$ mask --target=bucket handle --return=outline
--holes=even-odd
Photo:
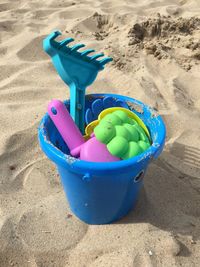
[[[82,178],[82,180],[86,182],[90,182],[92,179],[92,175],[89,173],[85,173]]]
[[[144,170],[140,171],[134,178],[134,183],[137,183],[141,181],[144,177],[144,172],[145,174]],[[90,182],[92,179],[92,175],[90,173],[86,173],[82,176],[82,180],[86,182]]]
[[[137,183],[141,181],[144,177],[144,172],[145,174],[144,170],[140,171],[134,178],[134,183]]]

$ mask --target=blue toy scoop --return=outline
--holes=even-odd
[[[108,57],[104,57],[104,53],[100,53],[89,56],[89,54],[96,51],[92,49],[88,49],[83,51],[77,51],[81,48],[85,46],[84,44],[76,44],[73,46],[67,46],[75,39],[71,38],[67,38],[61,41],[54,40],[61,34],[59,31],[55,31],[46,37],[43,42],[43,48],[49,55],[52,58],[53,64],[58,73],[64,82],[69,86],[70,90],[70,113],[76,124],[84,135],[84,121],[85,99],[85,93],[86,87],[92,84],[96,78],[99,71],[103,70],[106,63],[112,61],[112,58]]]

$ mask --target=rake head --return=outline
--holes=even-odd
[[[63,80],[70,88],[70,113],[75,122],[83,134],[84,132],[84,119],[85,97],[85,90],[87,86],[93,83],[99,71],[103,70],[105,65],[113,59],[109,57],[104,57],[103,53],[94,54],[90,56],[89,54],[96,51],[92,49],[88,49],[83,51],[78,50],[86,46],[83,44],[76,44],[70,47],[69,44],[75,39],[71,38],[67,38],[61,41],[56,41],[56,38],[62,34],[58,31],[55,31],[46,37],[43,42],[43,48],[50,56],[52,58],[53,64],[58,73]]]
[[[96,51],[92,49],[88,49],[83,51],[77,51],[82,48],[86,46],[83,44],[76,44],[72,46],[68,45],[75,40],[72,38],[67,38],[61,41],[54,40],[61,34],[59,31],[55,31],[46,37],[43,42],[43,48],[52,58],[54,66],[65,83],[67,83],[69,86],[71,82],[75,82],[80,89],[84,88],[93,83],[99,71],[103,70],[105,65],[113,59],[109,57],[104,57],[104,53],[98,53],[90,56],[89,54]]]

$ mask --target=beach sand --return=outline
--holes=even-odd
[[[18,266],[23,267],[68,267],[111,267],[199,266],[200,262],[200,90],[199,86],[200,60],[200,2],[193,0],[128,0],[124,1],[116,0],[79,0],[75,1],[1,0],[0,7],[0,149],[0,267]],[[164,119],[167,129],[166,145],[161,156],[151,163],[144,180],[144,187],[141,192],[136,208],[129,215],[113,224],[98,226],[84,224],[71,213],[64,194],[56,168],[45,156],[38,145],[37,128],[46,110],[48,102],[53,98],[64,100],[69,97],[69,91],[54,69],[49,57],[42,50],[42,39],[55,29],[60,29],[65,37],[72,37],[97,51],[103,51],[114,59],[99,75],[94,84],[87,89],[87,93],[114,93],[126,95],[137,99],[157,109]]]

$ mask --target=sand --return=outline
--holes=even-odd
[[[200,258],[200,93],[199,87],[200,59],[200,2],[193,0],[128,0],[124,1],[114,0],[41,1],[35,0],[30,1],[20,0],[13,1],[0,0],[0,123],[1,127],[0,148],[0,267],[18,266],[23,267],[68,267],[111,267],[199,266]],[[56,73],[49,58],[42,50],[42,39],[55,29],[62,30],[64,37],[72,37],[99,51],[103,51],[114,58],[114,62],[107,66],[87,92],[102,92],[118,93],[136,98],[153,107],[162,115],[167,127],[167,137],[165,149],[159,159],[152,162],[144,179],[144,186],[136,208],[127,216],[114,224],[99,226],[89,226],[77,219],[70,211],[55,166],[48,160],[39,147],[37,136],[37,129],[39,122],[46,111],[47,104],[52,98],[65,99],[69,97],[69,90]]]

